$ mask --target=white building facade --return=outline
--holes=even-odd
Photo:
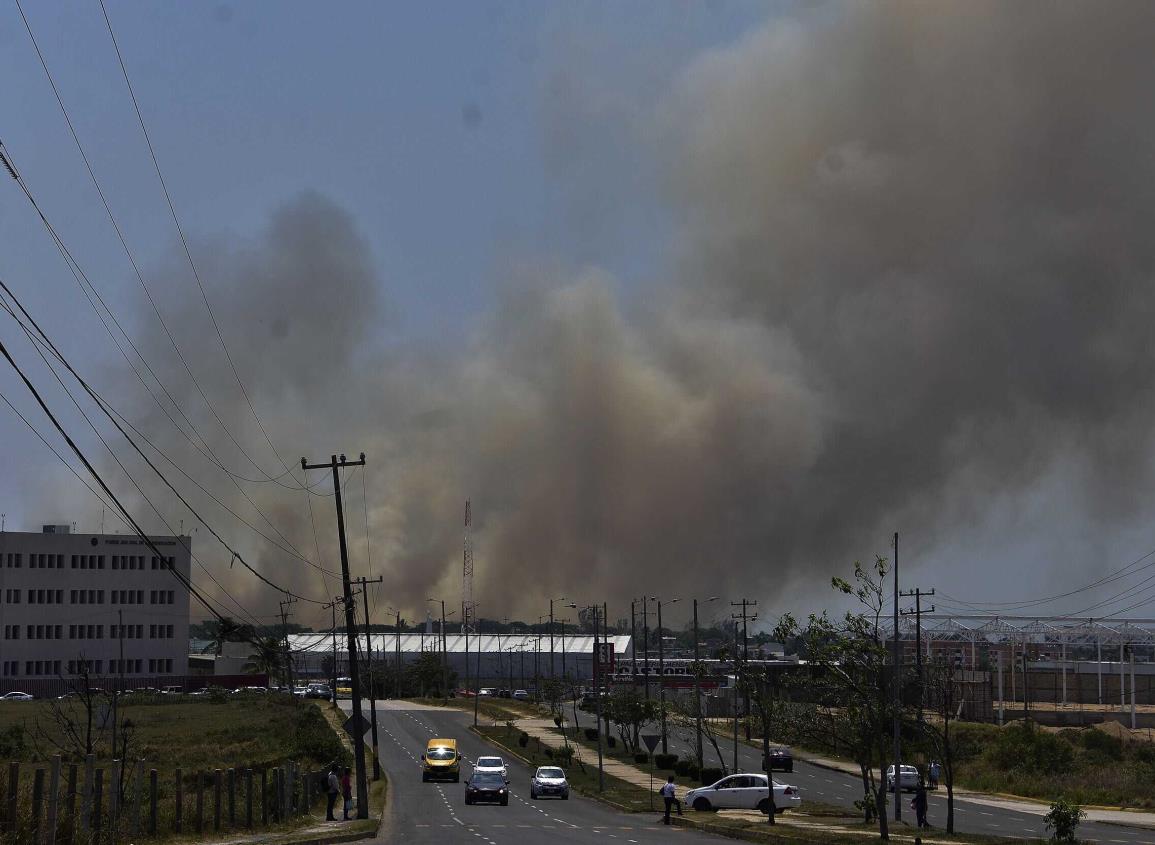
[[[45,526],[42,533],[0,532],[0,687],[21,690],[30,682],[69,679],[80,673],[86,663],[90,676],[125,676],[126,684],[147,677],[184,676],[188,673],[189,579],[191,538],[187,537],[151,537],[160,554],[134,535],[71,534],[66,526]]]

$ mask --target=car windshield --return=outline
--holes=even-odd
[[[471,781],[472,785],[479,787],[483,787],[504,786],[504,780],[498,773],[482,772],[474,775]]]
[[[482,768],[499,768],[504,766],[503,760],[498,757],[483,757],[478,758],[476,766]]]
[[[542,779],[564,779],[565,776],[563,771],[559,768],[542,768],[538,770],[538,777]]]
[[[455,759],[455,753],[452,749],[445,747],[435,747],[429,749],[426,755],[428,759],[441,761]]]

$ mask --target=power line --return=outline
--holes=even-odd
[[[278,480],[286,474],[291,475],[291,469],[282,463],[285,473],[276,477],[269,475],[244,448],[225,423],[199,382],[165,321],[130,249],[93,168],[56,83],[31,27],[20,0],[16,0],[16,4],[42,68],[48,80],[69,130],[103,206],[155,314],[186,372],[212,414],[224,432],[250,464],[269,481],[287,486]],[[205,438],[193,427],[194,431],[208,447]],[[181,239],[187,253],[188,249],[182,230]],[[192,425],[191,420],[182,412],[182,416]],[[196,282],[200,285],[199,275]],[[214,327],[216,321],[213,315]]]
[[[99,0],[109,34],[129,93],[160,184],[187,259],[222,349],[249,408],[269,448],[284,470],[290,470],[275,448],[240,376],[222,333],[189,248],[188,243],[160,165],[145,122],[105,5],[104,0]]]
[[[75,370],[4,283],[0,280],[0,286],[17,305],[54,356],[70,373],[149,467],[193,515],[232,555],[234,560],[238,561],[258,578],[278,591],[295,597],[303,601],[318,604],[322,602],[297,594],[274,583],[254,568],[208,523],[146,455],[105,405],[102,399]],[[21,322],[21,327],[28,336],[34,347],[83,415],[88,418],[59,376],[40,350],[36,336],[30,329]],[[103,442],[103,437],[89,419],[89,423]],[[114,452],[105,444],[115,460],[120,463]],[[131,474],[121,465],[131,480]],[[9,313],[16,317],[10,308]]]

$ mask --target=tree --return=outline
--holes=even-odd
[[[769,668],[763,668],[753,671],[739,658],[736,662],[739,687],[743,694],[753,703],[759,718],[762,743],[762,768],[766,772],[770,785],[768,823],[772,825],[776,823],[776,811],[772,772],[769,767],[770,736],[772,728],[779,720],[781,713],[781,699],[774,674]],[[797,625],[791,614],[784,614],[775,631],[775,636],[782,634],[783,640],[787,633],[797,630]]]
[[[943,779],[947,792],[947,810],[946,833],[954,834],[954,800],[953,796],[954,750],[951,730],[960,702],[960,691],[954,662],[939,657],[925,667],[926,678],[925,685],[926,699],[936,719],[926,720],[921,726],[923,734],[941,762]]]
[[[825,711],[831,726],[843,733],[839,740],[860,766],[865,796],[873,798],[881,839],[889,840],[886,811],[887,789],[883,773],[890,760],[890,746],[895,707],[893,696],[895,667],[890,665],[881,619],[885,595],[884,585],[889,568],[887,558],[878,557],[870,568],[855,562],[853,583],[838,577],[832,578],[832,588],[856,600],[861,609],[847,612],[839,624],[834,623],[825,615],[810,615],[806,628],[800,632],[805,644],[810,670],[802,682],[814,701]],[[864,813],[869,821],[870,813],[864,800]],[[795,632],[785,630],[781,634],[786,637]]]
[[[253,643],[253,651],[249,656],[249,661],[244,667],[247,672],[257,674],[266,674],[270,679],[281,674],[285,666],[285,654],[283,646],[283,640],[274,636],[263,636],[255,639]]]
[[[602,700],[603,717],[617,725],[619,735],[626,750],[633,752],[638,751],[638,738],[642,726],[660,719],[660,709],[657,701],[645,698],[640,691],[633,687],[619,686]]]
[[[256,634],[252,625],[238,622],[230,617],[222,617],[219,621],[203,623],[205,630],[209,635],[211,642],[206,651],[211,651],[219,656],[222,652],[226,642],[249,642],[256,639]]]

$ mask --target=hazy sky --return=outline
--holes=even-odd
[[[996,3],[960,9],[747,3],[111,3],[108,9],[172,195],[237,365],[285,460],[365,450],[374,571],[387,577],[379,602],[422,615],[428,594],[459,601],[462,505],[475,500],[482,613],[534,618],[548,594],[622,603],[640,592],[758,597],[772,613],[823,607],[829,575],[888,549],[892,530],[902,530],[909,582],[981,603],[1027,599],[1080,586],[1155,547],[1142,502],[1150,492],[1150,351],[1142,321],[1153,263],[1138,221],[1150,215],[1149,119],[1134,117],[1153,63],[1127,33],[1144,31],[1143,5],[1120,4],[1099,18],[1070,7],[1039,19]],[[209,397],[266,470],[275,465],[232,380],[179,247],[98,4],[24,3],[29,21],[136,261]],[[237,473],[252,470],[217,430],[154,318],[79,157],[15,5],[0,7],[0,67],[6,94],[0,137],[43,210],[183,406]],[[276,529],[177,435],[127,369],[16,184],[0,186],[0,274],[88,376],[210,490],[290,546],[334,569],[331,498],[316,499],[317,543],[300,492],[241,483]],[[101,507],[4,407],[0,505],[12,530],[63,520],[94,531]],[[187,487],[223,531],[268,576],[319,599],[335,588]],[[268,614],[277,600],[198,531],[193,549],[234,596],[228,612]],[[161,527],[90,435],[79,437],[148,526]],[[1040,609],[1080,612],[1145,575]],[[9,320],[0,331],[44,386],[50,378]],[[193,518],[153,482],[142,482],[172,523]],[[10,372],[1,373],[0,389],[47,431]],[[355,568],[365,572],[363,518],[355,512]],[[85,424],[48,390],[70,428]],[[353,476],[350,509],[363,507]]]

